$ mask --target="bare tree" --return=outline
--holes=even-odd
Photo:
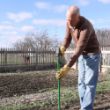
[[[36,49],[41,49],[45,50],[52,49],[56,49],[59,43],[57,40],[58,39],[52,38],[50,38],[47,32],[48,31],[43,31],[45,32],[37,32],[27,33],[25,37],[21,42],[21,40],[16,42],[15,44],[14,42],[14,47],[17,49],[21,49],[26,50],[30,48],[35,50]]]
[[[101,30],[96,30],[96,32],[99,42],[102,48],[103,47],[110,47],[110,30],[105,30],[107,29],[103,30],[105,29]]]

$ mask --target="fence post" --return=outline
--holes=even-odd
[[[5,56],[4,60],[4,64],[7,65],[7,50],[5,50],[4,53],[4,58]]]

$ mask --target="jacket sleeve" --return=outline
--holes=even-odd
[[[65,36],[63,45],[65,48],[66,50],[68,48],[71,42],[72,37],[71,36],[70,30],[67,22],[66,29],[66,35]]]
[[[87,44],[90,34],[90,33],[89,29],[85,26],[84,25],[82,29],[81,29],[78,41],[76,45],[75,51],[74,51],[73,55],[68,64],[69,67],[72,67],[75,62],[76,62],[78,58],[82,53],[84,51],[85,47]]]

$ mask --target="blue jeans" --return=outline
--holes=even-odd
[[[100,54],[96,54],[94,55],[81,55],[78,60],[78,69],[79,73],[78,74],[78,88],[80,100],[81,110],[93,110],[93,105],[96,92],[96,87],[98,79],[99,72],[100,58]]]

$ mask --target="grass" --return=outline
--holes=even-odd
[[[109,74],[104,78],[105,80],[99,83],[98,82],[97,89],[97,93],[100,93],[103,92],[101,93],[105,92],[110,91],[110,74]]]
[[[1,105],[0,110],[18,110],[27,108],[29,106],[21,105],[15,105],[11,106],[3,107]]]
[[[27,109],[35,107],[38,108],[48,108],[50,105],[50,107],[55,106],[57,106],[57,89],[52,89],[54,90],[51,89],[43,93],[45,94],[49,92],[51,94],[48,96],[48,100],[38,101],[32,103],[26,104],[15,105],[9,106],[11,105],[5,106],[0,106],[0,110],[19,110],[29,108]],[[77,93],[77,91],[70,87],[68,89],[66,88],[61,88],[61,100],[62,104],[61,102],[62,105],[66,105],[70,103],[70,102],[74,100],[74,101],[77,100],[78,100],[78,95],[76,95]]]
[[[99,84],[98,83],[97,89],[97,93],[105,92],[110,91],[110,81],[105,81],[103,82]]]

